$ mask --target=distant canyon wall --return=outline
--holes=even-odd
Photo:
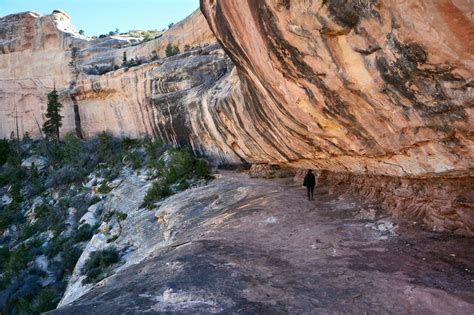
[[[144,108],[151,105],[152,99],[171,90],[188,89],[217,77],[207,73],[181,73],[181,77],[177,74],[169,73],[170,64],[185,64],[186,71],[210,71],[223,66],[226,74],[230,62],[220,49],[202,14],[198,11],[151,41],[140,43],[140,39],[117,35],[95,39],[87,38],[78,34],[67,14],[61,11],[54,11],[51,15],[43,16],[33,12],[20,13],[0,18],[0,137],[9,137],[18,122],[21,136],[27,132],[36,138],[40,135],[35,119],[42,125],[47,103],[47,95],[55,85],[64,106],[62,113],[64,117],[61,133],[74,132],[79,128],[81,133],[87,137],[102,131],[108,131],[118,136],[138,137],[153,134],[152,108]],[[182,53],[186,48],[194,51],[166,60],[165,50],[168,43],[179,47]],[[138,60],[144,64],[134,67],[122,67],[124,53],[128,60]],[[193,68],[194,61],[202,69]],[[175,77],[171,83],[167,77]]]

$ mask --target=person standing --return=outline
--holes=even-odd
[[[308,200],[314,200],[313,198],[313,194],[316,182],[314,174],[313,175],[312,170],[308,170],[304,178],[304,180],[303,185],[308,188],[307,189]]]

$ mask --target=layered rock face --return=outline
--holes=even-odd
[[[474,197],[472,192],[474,151],[473,105],[474,99],[472,80],[473,68],[472,23],[469,1],[261,1],[223,1],[201,0],[201,8],[217,38],[238,68],[245,101],[237,111],[240,130],[233,146],[247,159],[254,162],[329,170],[326,179],[334,185],[342,185],[371,199],[381,200],[397,216],[413,219],[421,219],[433,229],[468,234],[474,232]]]
[[[222,1],[202,0],[201,8],[218,39],[240,71],[246,100],[244,107],[246,119],[251,121],[254,127],[245,131],[258,143],[267,143],[265,150],[250,150],[249,155],[256,161],[350,172],[405,176],[420,176],[444,174],[467,174],[472,170],[474,153],[473,142],[473,89],[471,80],[473,72],[472,20],[468,1],[252,1]],[[243,141],[238,141],[240,146],[248,147]]]
[[[215,43],[214,37],[201,13],[197,11],[186,19],[153,40],[139,44],[139,39],[120,35],[92,40],[79,35],[71,23],[69,16],[61,11],[55,11],[50,15],[45,17],[31,11],[0,18],[0,137],[8,137],[12,131],[16,131],[17,115],[20,136],[27,132],[35,138],[40,135],[35,119],[42,125],[47,102],[47,94],[55,85],[60,94],[64,107],[62,112],[63,118],[62,134],[75,130],[85,136],[91,136],[99,132],[106,130],[116,135],[137,137],[152,134],[153,115],[145,113],[144,105],[149,105],[154,97],[175,90],[184,90],[203,84],[217,77],[216,73],[225,74],[229,61]],[[163,63],[166,69],[165,50],[168,43],[179,47],[183,52],[188,46],[192,52],[180,55],[182,61],[169,60],[176,68],[181,69],[177,64],[187,64],[182,73],[169,73],[160,70]],[[144,65],[130,68],[121,66],[125,55],[129,62],[133,59]],[[156,83],[164,88],[151,88]],[[202,50],[196,48],[215,44]],[[167,76],[174,77],[173,81],[168,80]]]

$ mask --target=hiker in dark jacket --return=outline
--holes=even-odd
[[[304,183],[302,184],[306,187],[307,187],[308,200],[314,200],[313,197],[314,188],[316,183],[315,177],[311,170],[308,170],[304,178]]]

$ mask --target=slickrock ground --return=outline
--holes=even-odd
[[[474,312],[474,239],[423,231],[409,224],[398,225],[375,203],[368,203],[342,190],[334,190],[323,184],[317,187],[315,201],[310,202],[305,199],[305,191],[290,180],[278,179],[271,180],[251,179],[246,175],[230,172],[221,172],[220,178],[206,186],[191,189],[167,199],[156,212],[148,212],[147,219],[140,214],[140,220],[146,220],[146,229],[125,229],[130,235],[121,235],[117,241],[128,238],[131,248],[138,239],[154,239],[159,246],[136,264],[129,265],[100,283],[88,293],[73,302],[58,309],[50,314],[113,314],[162,313],[166,312],[191,313],[237,312],[242,313],[399,313],[468,314]]]

